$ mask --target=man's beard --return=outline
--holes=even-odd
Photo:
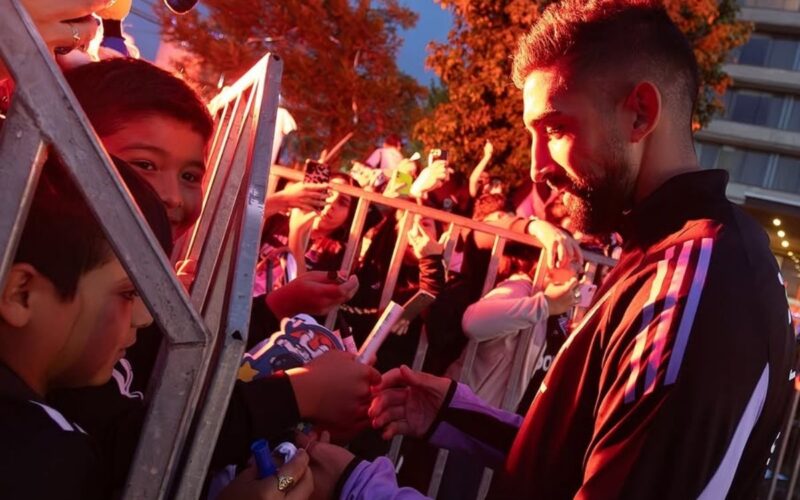
[[[601,178],[588,181],[569,178],[570,185],[565,189],[569,196],[565,196],[565,204],[575,229],[588,234],[597,235],[606,235],[619,230],[624,212],[629,208],[630,187],[625,175],[629,170],[624,164],[615,162],[614,166],[610,164],[603,169],[605,175]]]

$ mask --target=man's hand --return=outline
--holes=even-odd
[[[279,468],[277,475],[258,480],[256,468],[253,464],[246,469],[227,485],[217,498],[221,500],[306,500],[310,497],[314,489],[314,479],[313,474],[309,467],[309,456],[306,451],[299,449],[297,453],[293,459]],[[283,492],[278,489],[278,477],[293,478],[293,484]]]
[[[300,313],[304,313],[312,315],[324,315],[353,297],[357,291],[359,284],[356,276],[352,275],[342,284],[330,280],[324,271],[309,271],[281,287],[267,294],[266,303],[270,310],[279,318],[291,317]]]
[[[537,238],[546,251],[548,259],[547,263],[550,268],[565,267],[574,262],[581,266],[583,262],[582,252],[578,242],[563,230],[543,220],[537,219],[530,222],[528,226],[528,230],[529,234]]]
[[[296,434],[296,444],[300,447],[305,447],[311,457],[310,466],[313,472],[314,484],[314,490],[313,499],[331,499],[336,485],[345,468],[356,457],[345,448],[330,444],[330,436],[324,431],[318,440],[314,440],[300,433]]]
[[[444,401],[452,380],[423,373],[415,372],[405,365],[384,373],[380,385],[372,388],[374,397],[368,413],[374,429],[383,428],[382,437],[387,440],[397,435],[406,435],[420,438],[429,430]]]
[[[292,385],[302,418],[310,420],[314,423],[344,431],[366,427],[369,423],[367,412],[371,398],[370,387],[382,381],[379,372],[372,367],[356,362],[354,354],[338,351],[331,351],[313,360],[303,367],[286,371]]]
[[[428,192],[432,191],[444,184],[448,177],[447,161],[443,160],[434,160],[428,167],[423,170],[411,186],[410,191],[411,196],[418,198],[425,198]]]
[[[288,209],[297,208],[307,212],[317,212],[323,210],[328,194],[328,188],[326,184],[308,184],[300,182],[292,184],[268,197],[265,209],[264,217],[283,212]]]

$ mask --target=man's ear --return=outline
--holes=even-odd
[[[655,128],[658,124],[662,110],[662,98],[661,93],[657,86],[653,83],[648,81],[644,81],[638,83],[627,97],[624,105],[633,116],[633,121],[630,132],[630,137],[631,142],[637,143],[646,138]]]
[[[35,268],[29,264],[21,263],[12,265],[0,293],[0,319],[11,326],[17,328],[22,328],[28,324],[32,315],[31,300],[31,294],[35,279],[38,274]]]

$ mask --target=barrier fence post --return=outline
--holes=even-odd
[[[251,116],[247,116],[248,125],[239,141],[231,175],[235,177],[240,170],[243,179],[229,181],[227,185],[238,186],[237,202],[223,208],[217,218],[232,220],[237,232],[227,236],[233,254],[222,260],[233,270],[229,280],[228,273],[222,273],[220,285],[226,289],[230,286],[229,299],[225,304],[226,317],[218,361],[214,368],[206,397],[198,417],[197,428],[178,489],[177,498],[198,498],[202,491],[209,464],[226,412],[248,338],[254,273],[259,247],[281,77],[282,64],[277,57],[268,54],[244,77],[252,80],[251,98],[255,96]],[[213,227],[219,227],[222,223],[217,219]]]

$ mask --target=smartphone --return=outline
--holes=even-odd
[[[431,150],[429,157],[431,162],[438,160],[442,160],[446,162],[448,159],[448,154],[447,150],[439,149],[435,149]]]
[[[597,286],[595,284],[588,282],[584,282],[579,285],[579,288],[581,296],[580,301],[577,307],[584,308],[588,308],[591,304],[595,294],[597,290]]]
[[[331,170],[329,165],[310,159],[305,160],[305,173],[303,182],[313,184],[327,184],[330,180],[331,174]]]
[[[403,306],[404,311],[401,317],[409,322],[413,321],[416,317],[430,305],[437,298],[432,294],[423,290],[419,290],[416,294],[407,301]]]

